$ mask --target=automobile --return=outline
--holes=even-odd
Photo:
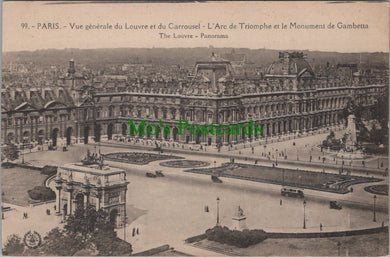
[[[330,209],[335,209],[339,210],[343,208],[342,207],[341,203],[340,203],[336,201],[330,201]]]
[[[213,175],[212,174],[211,179],[214,183],[222,183],[222,180],[220,179],[216,176]]]
[[[6,206],[2,206],[2,212],[9,211],[11,210],[11,207]]]
[[[283,196],[294,197],[298,197],[302,198],[304,197],[304,193],[300,190],[293,189],[287,188],[282,188],[281,191],[281,195]]]
[[[159,177],[165,177],[165,176],[162,172],[161,170],[156,170],[155,173],[156,176]]]
[[[152,151],[156,151],[162,153],[163,153],[163,149],[159,146],[154,148],[153,147]]]
[[[144,175],[146,175],[146,177],[155,178],[157,177],[155,174],[148,172]]]

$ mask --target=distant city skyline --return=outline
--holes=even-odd
[[[117,48],[176,48],[207,47],[211,45],[215,47],[286,50],[305,50],[349,53],[370,52],[389,52],[389,25],[388,2],[371,3],[363,2],[332,4],[328,2],[241,2],[173,3],[80,3],[28,2],[4,2],[3,7],[3,23],[2,46],[3,52],[18,51],[32,51],[44,49],[67,49],[71,48],[86,49]],[[207,29],[208,24],[218,23],[228,25],[242,22],[259,25],[263,24],[274,25],[295,23],[301,25],[311,25],[324,24],[326,28],[330,22],[336,25],[339,21],[343,24],[368,24],[368,29],[300,29],[228,30]],[[159,29],[137,30],[77,30],[69,28],[71,23],[83,25],[92,24],[129,24],[140,25],[167,24],[171,22],[178,24],[201,24],[201,30],[163,30]],[[183,39],[161,38],[160,32],[183,34],[226,34],[230,38],[203,38]],[[58,23],[62,29],[36,29],[38,24]],[[29,29],[23,27],[27,22]]]

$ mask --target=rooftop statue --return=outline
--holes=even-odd
[[[90,150],[88,148],[86,156],[81,161],[83,165],[89,165],[98,164],[100,165],[102,163],[103,157],[102,155],[97,155],[99,154],[93,153],[91,154]]]

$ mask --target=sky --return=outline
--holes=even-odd
[[[3,20],[2,43],[3,52],[24,50],[77,48],[84,49],[130,47],[207,47],[211,45],[215,47],[286,49],[313,50],[347,52],[389,52],[389,2],[377,2],[334,3],[326,2],[280,2],[245,2],[163,3],[120,3],[56,2],[3,2]],[[170,23],[181,25],[201,25],[200,29],[172,29],[157,27],[161,24],[166,26]],[[326,29],[300,29],[290,28],[291,23],[302,25],[324,25]],[[343,29],[336,26],[340,24],[366,24],[369,28],[361,29]],[[91,24],[112,25],[114,29],[85,30],[85,26]],[[240,23],[269,26],[264,29],[240,29]],[[126,29],[131,25],[147,25],[148,29]],[[206,35],[227,35],[229,38],[202,38]],[[83,25],[82,29],[71,28],[72,24]],[[179,35],[191,36],[194,38],[172,38]],[[218,24],[227,25],[227,29],[214,27]],[[122,25],[122,29],[115,29],[116,24]],[[160,32],[171,36],[162,38]],[[282,23],[288,25],[283,30]],[[154,24],[157,28],[151,28]]]

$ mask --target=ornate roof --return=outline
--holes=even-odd
[[[44,88],[38,89],[34,88],[21,90],[23,89],[21,88],[2,90],[2,111],[22,111],[46,109],[57,108],[63,108],[69,106],[73,106],[74,104],[73,100],[66,88],[60,87],[55,88]]]
[[[279,76],[288,75],[294,75],[298,77],[305,76],[313,77],[315,74],[312,68],[305,58],[304,53],[295,52],[291,53],[287,52],[279,52],[279,59],[271,64],[268,68],[266,72],[266,76],[269,75]]]

